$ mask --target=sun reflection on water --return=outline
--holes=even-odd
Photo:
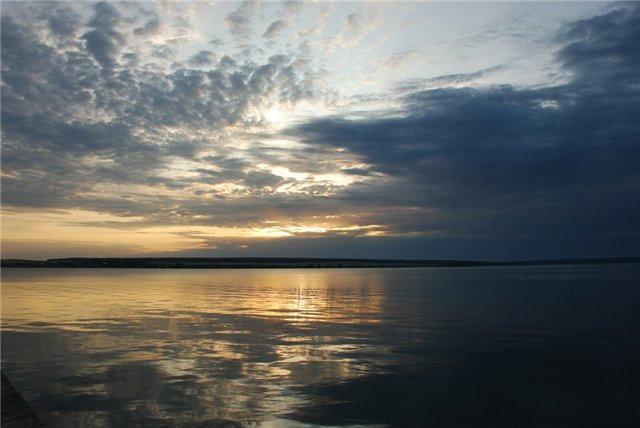
[[[42,376],[39,389],[21,385],[45,421],[53,426],[83,425],[88,418],[98,425],[116,425],[137,420],[206,422],[235,421],[275,424],[308,398],[294,390],[301,385],[336,383],[383,369],[380,357],[387,352],[384,346],[374,343],[361,334],[360,329],[380,322],[384,303],[384,289],[375,274],[354,282],[347,269],[340,272],[319,270],[252,270],[182,271],[71,270],[12,272],[4,275],[2,287],[2,336],[12,344],[3,351],[3,362],[8,362],[17,380],[29,378],[36,371]],[[75,409],[60,408],[59,396],[73,398]],[[45,358],[49,369],[42,370]]]

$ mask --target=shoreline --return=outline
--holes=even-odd
[[[399,268],[422,267],[484,267],[554,265],[616,264],[635,263],[640,263],[640,257],[623,257],[619,258],[559,259],[508,261],[423,260],[342,259],[334,258],[73,258],[38,260],[6,259],[0,260],[0,267],[5,268],[94,268],[173,269],[247,269],[308,268]]]

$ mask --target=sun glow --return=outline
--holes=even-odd
[[[286,113],[277,103],[264,111],[263,115],[266,120],[271,124],[275,126],[282,126],[286,123],[288,115]]]
[[[233,245],[244,249],[251,240],[299,237],[347,235],[357,237],[386,235],[385,227],[374,224],[352,224],[340,220],[344,216],[316,216],[298,221],[275,217],[258,224],[239,225],[230,227],[198,225],[149,225],[141,217],[126,217],[81,210],[67,210],[54,213],[3,213],[2,233],[4,250],[8,250],[17,257],[24,251],[35,251],[36,246],[40,258],[84,255],[89,256],[99,256],[115,251],[123,255],[146,254],[159,251],[177,251],[190,248],[202,248],[215,249],[222,245]],[[49,253],[48,245],[42,244],[42,236],[47,236],[47,242],[55,242],[58,249],[55,253]],[[82,253],[77,252],[82,247]]]

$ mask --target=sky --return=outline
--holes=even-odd
[[[545,258],[640,256],[640,3],[514,2],[443,3],[317,2],[1,2],[1,131],[2,257],[39,259],[78,256],[256,256],[506,260]]]

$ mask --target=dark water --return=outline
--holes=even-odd
[[[450,427],[640,427],[640,265],[554,266],[550,267],[293,270],[53,270],[5,269],[2,273],[2,367],[44,422],[51,426],[265,426],[354,425]]]

